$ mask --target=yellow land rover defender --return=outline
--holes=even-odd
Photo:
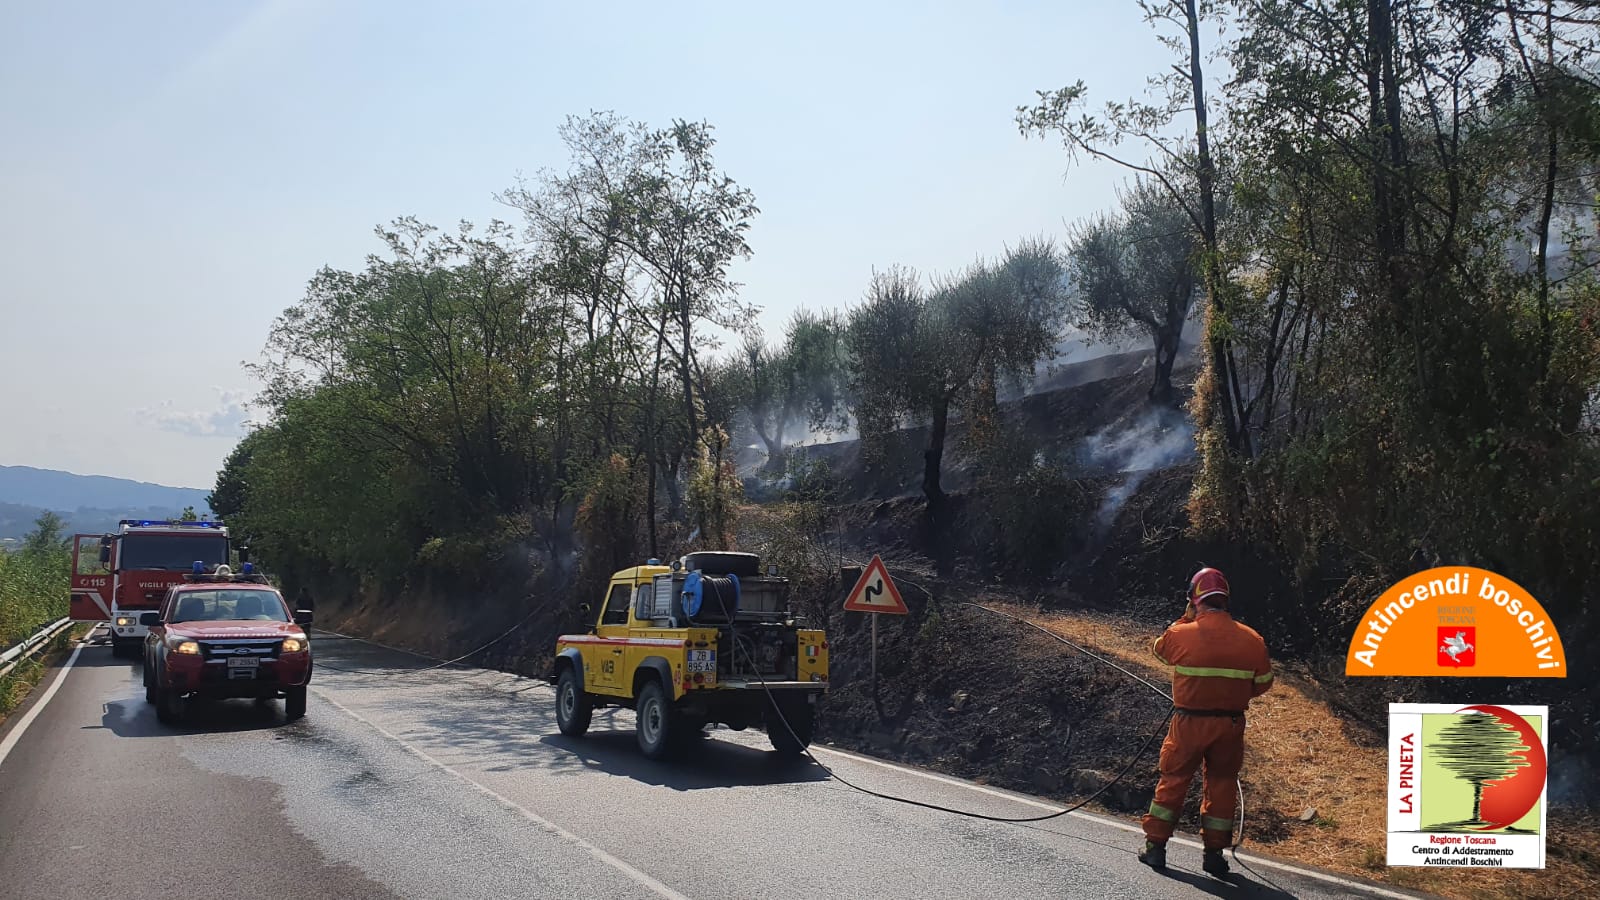
[[[763,574],[755,554],[697,551],[666,567],[656,560],[614,573],[590,631],[559,637],[550,680],[557,685],[557,723],[562,734],[579,737],[588,730],[594,708],[620,705],[636,710],[638,744],[646,756],[659,760],[684,745],[712,722],[738,730],[760,723],[777,751],[797,755],[810,744],[816,703],[828,686],[828,646],[823,631],[804,628],[789,606],[789,583],[772,569]]]

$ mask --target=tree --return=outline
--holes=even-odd
[[[669,518],[681,514],[682,467],[699,452],[698,434],[705,425],[703,399],[695,394],[716,344],[704,325],[743,331],[752,315],[727,276],[732,260],[751,254],[744,237],[757,211],[752,194],[714,166],[712,129],[708,124],[677,121],[667,128],[653,128],[606,113],[568,119],[561,132],[574,159],[571,170],[506,192],[499,199],[526,212],[529,238],[550,258],[542,273],[563,303],[561,369],[553,385],[563,399],[553,420],[559,481],[564,483],[574,442],[588,440],[591,459],[626,441],[647,477],[645,513],[652,552],[657,552],[657,496],[665,488]],[[581,413],[598,402],[597,417]]]
[[[230,452],[217,476],[214,488],[207,496],[207,504],[219,520],[226,522],[243,511],[248,493],[247,473],[256,436],[252,433],[244,437]]]
[[[1499,780],[1530,764],[1522,755],[1531,749],[1523,744],[1517,731],[1495,716],[1485,713],[1471,712],[1454,717],[1455,721],[1441,729],[1438,739],[1428,747],[1442,765],[1473,786],[1473,807],[1469,824],[1481,824],[1481,796],[1485,784]]]
[[[1137,0],[1147,22],[1177,33],[1161,33],[1157,40],[1182,61],[1150,77],[1153,97],[1108,103],[1100,116],[1080,113],[1088,92],[1083,80],[1058,90],[1038,92],[1038,104],[1017,108],[1016,119],[1022,134],[1059,135],[1072,160],[1082,154],[1105,160],[1151,178],[1183,209],[1203,249],[1202,270],[1207,302],[1207,364],[1197,387],[1196,409],[1200,430],[1220,429],[1221,444],[1231,453],[1252,456],[1247,436],[1240,424],[1240,406],[1228,329],[1229,273],[1224,269],[1217,219],[1217,167],[1213,149],[1212,123],[1205,88],[1200,30],[1203,24],[1220,18],[1220,4],[1210,0]],[[1118,147],[1130,141],[1146,147],[1157,159],[1143,162],[1119,154]],[[1193,116],[1192,138],[1175,138],[1166,131],[1183,115]],[[1184,171],[1183,182],[1173,181],[1167,171]]]
[[[935,282],[930,292],[925,292],[915,272],[894,268],[874,276],[863,304],[850,313],[847,338],[852,360],[852,390],[857,400],[856,416],[864,441],[877,442],[904,417],[929,422],[922,486],[931,511],[938,512],[945,502],[941,476],[951,412],[964,405],[984,416],[995,408],[999,383],[1007,379],[1017,382],[1032,375],[1037,362],[1053,348],[1066,307],[1065,271],[1056,248],[1044,240],[1023,241],[999,263],[980,262],[959,273]]]
[[[757,330],[748,333],[728,375],[738,386],[738,406],[767,450],[767,468],[778,471],[784,464],[785,435],[796,426],[826,431],[838,429],[844,406],[841,392],[845,370],[843,329],[837,315],[821,315],[802,309],[795,312],[786,328],[784,343],[776,347],[769,346]]]
[[[1078,326],[1107,339],[1138,328],[1153,340],[1155,354],[1154,381],[1149,394],[1152,403],[1167,404],[1173,400],[1171,373],[1199,280],[1198,263],[1199,246],[1182,208],[1162,189],[1149,180],[1140,180],[1122,196],[1122,212],[1092,218],[1077,227],[1068,249],[1068,267],[1076,291]]]
[[[200,517],[196,512],[193,506],[186,506],[180,514],[177,520],[181,522],[192,522],[199,521]]]
[[[1592,411],[1600,380],[1600,345],[1594,338],[1600,299],[1592,228],[1572,229],[1571,220],[1590,217],[1600,160],[1592,129],[1600,104],[1592,63],[1600,36],[1594,4],[1464,0],[1419,4],[1264,1],[1238,5],[1239,25],[1226,51],[1237,75],[1226,91],[1234,207],[1218,248],[1234,278],[1227,325],[1237,364],[1230,386],[1256,457],[1247,467],[1201,443],[1205,461],[1191,498],[1190,519],[1276,542],[1301,578],[1320,567],[1359,577],[1397,572],[1422,542],[1442,556],[1535,570],[1555,603],[1578,597],[1599,576],[1600,524],[1569,488],[1600,483]],[[1556,193],[1551,193],[1550,146],[1556,144]],[[1425,527],[1405,510],[1430,509]]]
[[[32,530],[24,538],[22,546],[23,552],[35,555],[42,555],[60,551],[64,543],[63,533],[65,528],[65,522],[56,512],[46,511],[39,515]]]

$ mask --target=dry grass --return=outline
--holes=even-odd
[[[1316,697],[1320,690],[1310,679],[1280,669],[1274,689],[1252,702],[1243,782],[1246,804],[1246,842],[1251,848],[1274,856],[1403,887],[1466,900],[1495,897],[1556,898],[1600,897],[1600,818],[1569,809],[1550,810],[1546,870],[1451,871],[1385,866],[1386,759],[1382,732],[1341,718]],[[1154,679],[1167,679],[1167,672],[1149,653],[1154,633],[1135,624],[1105,616],[1040,612],[1003,604],[992,604],[1087,646]],[[1307,808],[1317,810],[1311,822],[1300,821]]]

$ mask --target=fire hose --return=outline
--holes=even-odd
[[[885,793],[855,784],[818,760],[795,732],[753,660],[746,653],[746,660],[756,674],[779,721],[795,742],[803,747],[806,757],[832,779],[855,791],[881,799],[979,820],[1012,824],[1036,823],[1058,818],[1080,810],[1101,796],[1112,787],[1121,782],[1144,755],[1156,738],[1162,734],[1176,710],[1171,695],[1157,685],[1124,667],[1089,649],[1026,619],[978,603],[962,602],[956,605],[967,606],[1030,627],[1129,677],[1155,692],[1169,705],[1160,724],[1145,740],[1114,778],[1077,803],[1057,811],[1037,816],[1014,817],[998,816],[960,809]],[[1244,802],[1241,784],[1238,788],[1237,830],[1231,848],[1237,861],[1237,848],[1243,841]]]

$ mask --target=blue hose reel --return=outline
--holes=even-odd
[[[703,619],[713,621],[732,622],[737,614],[740,596],[740,584],[737,575],[708,575],[697,570],[689,572],[685,579],[680,597],[680,605],[685,615],[690,619]]]

